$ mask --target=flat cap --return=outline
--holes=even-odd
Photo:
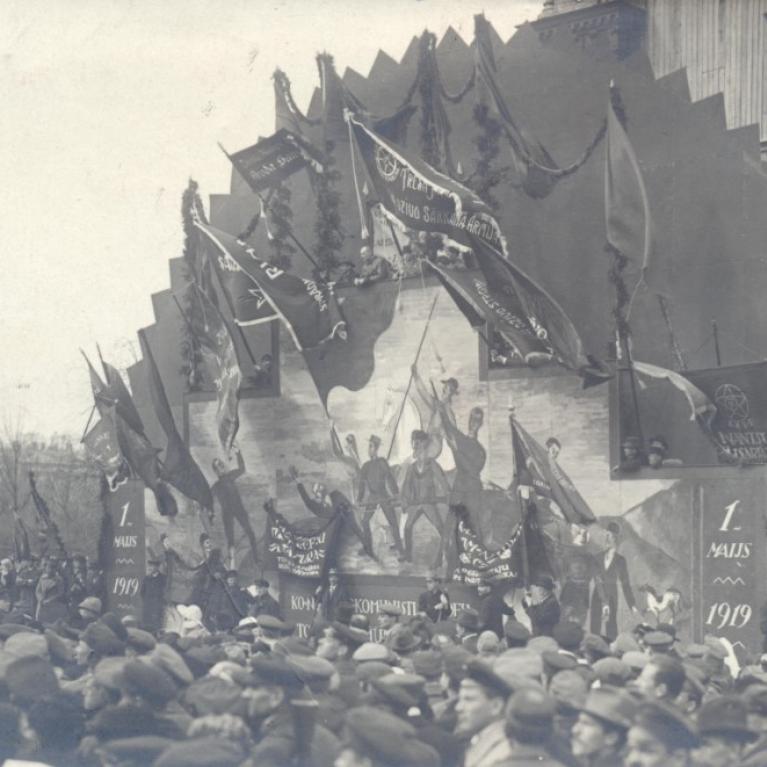
[[[570,651],[575,651],[579,649],[584,637],[585,633],[583,629],[579,624],[572,621],[563,621],[554,626],[552,632],[552,636],[561,648]]]
[[[443,658],[444,669],[449,678],[455,681],[464,678],[466,674],[466,665],[473,656],[468,650],[461,646],[447,645],[441,650]]]
[[[629,651],[638,651],[641,649],[634,636],[627,632],[621,632],[611,644],[611,650],[615,655],[620,656]]]
[[[226,654],[221,648],[208,645],[202,645],[189,648],[183,654],[182,659],[194,678],[199,678],[203,676],[214,666],[218,663],[226,659]],[[184,678],[188,678],[182,669],[182,674]]]
[[[389,664],[379,661],[368,661],[358,664],[355,670],[355,675],[358,681],[363,682],[369,682],[392,673],[392,668]]]
[[[102,604],[100,599],[93,596],[89,596],[82,600],[78,605],[78,609],[87,612],[94,616],[99,616],[102,611]]]
[[[751,685],[743,692],[742,697],[749,713],[756,714],[762,716],[767,716],[767,684],[756,683]]]
[[[512,687],[508,683],[505,678],[494,670],[494,667],[478,659],[472,659],[466,665],[466,679],[469,679],[480,685],[487,691],[495,696],[508,697],[512,691]]]
[[[549,684],[548,692],[555,700],[559,708],[565,710],[575,710],[584,704],[588,691],[588,687],[582,676],[576,670],[563,670],[553,676]]]
[[[523,688],[513,693],[506,705],[505,712],[507,728],[528,733],[535,732],[543,735],[553,727],[553,722],[557,709],[556,702],[553,697],[542,690]]]
[[[45,658],[49,658],[49,646],[44,635],[27,631],[15,633],[7,639],[3,647],[5,652],[16,657],[35,656]]]
[[[724,661],[728,656],[728,651],[726,647],[718,638],[711,636],[706,636],[704,642],[708,650],[707,655]]]
[[[524,624],[514,619],[509,619],[504,626],[504,634],[508,640],[523,645],[527,643],[531,636],[530,632]]]
[[[246,757],[243,747],[237,742],[227,738],[213,736],[186,740],[172,745],[161,754],[154,763],[154,767],[239,767]]]
[[[123,674],[123,669],[130,659],[123,657],[110,656],[103,658],[96,663],[93,672],[94,681],[99,685],[103,687],[114,691],[118,691],[122,690],[124,681]]]
[[[606,641],[598,635],[594,634],[586,634],[581,643],[581,650],[586,653],[588,653],[597,659],[601,657],[607,657],[610,653],[610,649]]]
[[[457,624],[466,629],[472,631],[478,631],[480,626],[479,619],[479,615],[476,610],[469,608],[460,611],[457,616]]]
[[[82,639],[97,655],[103,656],[122,655],[125,649],[126,645],[112,630],[111,628],[101,621],[95,621],[86,627]]]
[[[31,703],[40,699],[56,695],[60,690],[58,681],[52,665],[48,660],[37,655],[28,655],[16,659],[6,668],[5,681],[9,694],[18,702]]]
[[[251,660],[251,669],[257,683],[273,686],[277,686],[292,690],[299,689],[304,685],[295,668],[284,659],[278,657],[262,656],[254,656]]]
[[[292,630],[292,626],[283,621],[275,616],[267,614],[258,615],[257,624],[259,628],[270,630],[275,630],[283,632],[290,630]]]
[[[189,684],[193,681],[194,677],[191,671],[181,655],[169,645],[164,643],[158,643],[147,657],[149,661],[169,674],[178,682],[183,685]]]
[[[756,733],[748,726],[748,709],[744,699],[732,695],[725,695],[707,700],[697,712],[697,723],[699,735],[713,734],[720,735],[739,741],[746,741],[756,738]]]
[[[74,648],[71,640],[65,639],[55,632],[50,629],[46,629],[44,635],[47,643],[49,656],[54,663],[64,665],[71,663],[74,659]]]
[[[634,724],[646,730],[666,746],[668,750],[685,749],[691,749],[699,742],[691,722],[683,714],[674,707],[658,700],[649,700],[640,704],[635,714]]]
[[[298,655],[289,657],[289,664],[294,667],[298,675],[306,684],[310,684],[315,681],[319,681],[328,680],[332,677],[336,670],[333,664],[329,661],[321,657],[315,656]]]
[[[529,640],[526,646],[528,650],[533,651],[539,655],[546,651],[557,651],[559,648],[558,642],[549,636],[542,635],[533,637]]]
[[[621,661],[634,671],[640,671],[649,663],[649,659],[648,655],[640,651],[630,651],[622,655]]]
[[[669,648],[673,645],[675,640],[674,636],[662,631],[651,631],[644,635],[643,640],[647,646],[655,648]]]
[[[193,682],[184,692],[183,699],[187,706],[198,716],[228,713],[235,709],[241,701],[242,689],[236,683],[217,677],[205,676]]]
[[[577,709],[615,726],[627,729],[631,726],[636,712],[636,702],[628,693],[620,689],[604,685],[590,690],[583,705]]]
[[[375,762],[391,765],[408,765],[408,767],[439,767],[440,757],[436,750],[420,741],[414,728],[400,718],[378,708],[363,706],[349,710],[346,717],[346,724],[352,748],[363,755],[372,757]]]
[[[126,690],[130,693],[134,694],[155,705],[163,705],[177,696],[178,689],[171,676],[167,673],[153,664],[139,660],[132,660],[125,665],[122,673]]]
[[[628,680],[632,678],[633,675],[631,667],[621,659],[610,657],[599,659],[592,667],[601,684],[611,685],[617,687],[623,687]]]
[[[156,641],[153,635],[146,631],[136,627],[127,627],[127,644],[140,652],[150,652],[156,645]]]
[[[443,656],[438,650],[424,650],[413,653],[411,660],[415,673],[421,675],[427,679],[431,679],[439,677],[443,669]]]
[[[526,648],[510,648],[500,654],[493,664],[494,670],[503,676],[510,675],[515,677],[520,676],[538,679],[543,672],[543,660],[541,654]]]
[[[378,612],[393,616],[399,616],[403,614],[402,608],[399,605],[389,602],[379,605]]]
[[[336,636],[351,648],[358,648],[369,640],[369,633],[361,629],[354,628],[339,622],[335,621],[331,625]]]
[[[354,652],[351,659],[356,662],[380,661],[385,662],[391,659],[391,654],[388,648],[382,644],[375,642],[371,642],[367,641],[360,645]]]
[[[545,669],[549,674],[553,674],[559,671],[566,670],[572,670],[578,665],[576,660],[572,655],[554,651],[544,651],[541,656]]]

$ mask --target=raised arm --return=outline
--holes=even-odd
[[[244,459],[240,450],[236,449],[237,464],[237,468],[226,473],[228,477],[233,480],[237,479],[245,473],[245,466]]]

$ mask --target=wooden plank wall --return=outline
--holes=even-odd
[[[691,98],[697,100],[722,92],[724,96],[728,128],[734,128],[759,123],[761,141],[767,141],[767,54],[767,0],[648,0],[647,51],[657,78],[681,68],[687,69]]]

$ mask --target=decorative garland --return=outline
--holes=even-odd
[[[270,243],[272,250],[271,263],[283,269],[290,269],[296,249],[288,238],[292,232],[292,224],[293,214],[291,206],[291,200],[292,194],[290,188],[285,184],[281,182],[273,189],[273,193],[267,209],[270,215],[270,229],[272,236]]]
[[[290,81],[286,74],[278,68],[274,72],[273,77],[275,81],[275,85],[283,97],[287,106],[291,113],[306,124],[314,126],[319,125],[321,121],[320,119],[311,119],[302,113],[296,104],[293,98],[291,88]]]
[[[482,100],[474,106],[473,113],[474,119],[481,131],[473,140],[479,154],[476,164],[475,170],[470,179],[472,188],[478,196],[496,211],[499,203],[491,192],[500,182],[509,168],[494,169],[493,165],[500,153],[500,138],[503,132],[503,127],[499,120],[491,116],[489,106]]]
[[[334,146],[332,141],[325,141],[325,150],[324,173],[314,174],[317,205],[317,213],[314,228],[316,238],[315,255],[321,277],[326,280],[340,265],[338,254],[344,244],[345,232],[341,222],[340,209],[340,195],[336,188],[341,176],[337,169],[333,152]]]

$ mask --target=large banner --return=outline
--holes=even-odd
[[[108,493],[106,500],[107,512],[110,518],[111,530],[110,540],[104,542],[106,593],[107,602],[106,609],[115,613],[120,617],[127,615],[141,616],[142,602],[140,592],[143,579],[145,575],[145,525],[144,484],[137,480],[130,480]]]
[[[483,545],[474,531],[463,520],[459,520],[456,530],[456,540],[459,564],[453,576],[455,581],[476,585],[483,579],[492,583],[515,582],[521,577],[518,557],[515,548],[521,536],[523,526],[520,522],[509,540],[500,550],[491,551]]]
[[[402,610],[404,616],[412,617],[418,614],[417,604],[419,595],[426,590],[425,581],[421,578],[402,576],[340,575],[341,586],[347,591],[354,606],[354,613],[368,616],[371,626],[370,633],[371,641],[380,641],[382,637],[377,625],[377,616],[384,604],[394,604]],[[315,590],[320,581],[280,574],[280,604],[285,619],[296,625],[298,636],[306,637],[317,612],[318,604],[315,598]],[[460,610],[475,606],[479,599],[475,588],[466,584],[450,583],[445,586],[449,594],[454,616]]]
[[[726,464],[739,463],[756,464],[767,463],[767,361],[742,365],[721,367],[698,371],[685,371],[684,376],[707,395],[716,408],[716,412],[710,423],[710,430],[716,443],[719,462]]]
[[[318,530],[302,531],[289,523],[276,511],[268,511],[267,532],[267,552],[273,558],[278,572],[306,578],[322,578],[328,563],[328,556],[332,562],[337,543],[340,518],[337,516]]]
[[[740,657],[755,653],[761,648],[760,613],[765,601],[763,587],[767,579],[767,556],[765,552],[765,480],[760,470],[752,469],[742,479],[709,481],[699,485],[700,543],[699,565],[700,581],[700,620],[702,624],[702,634],[711,634],[728,639]]]

